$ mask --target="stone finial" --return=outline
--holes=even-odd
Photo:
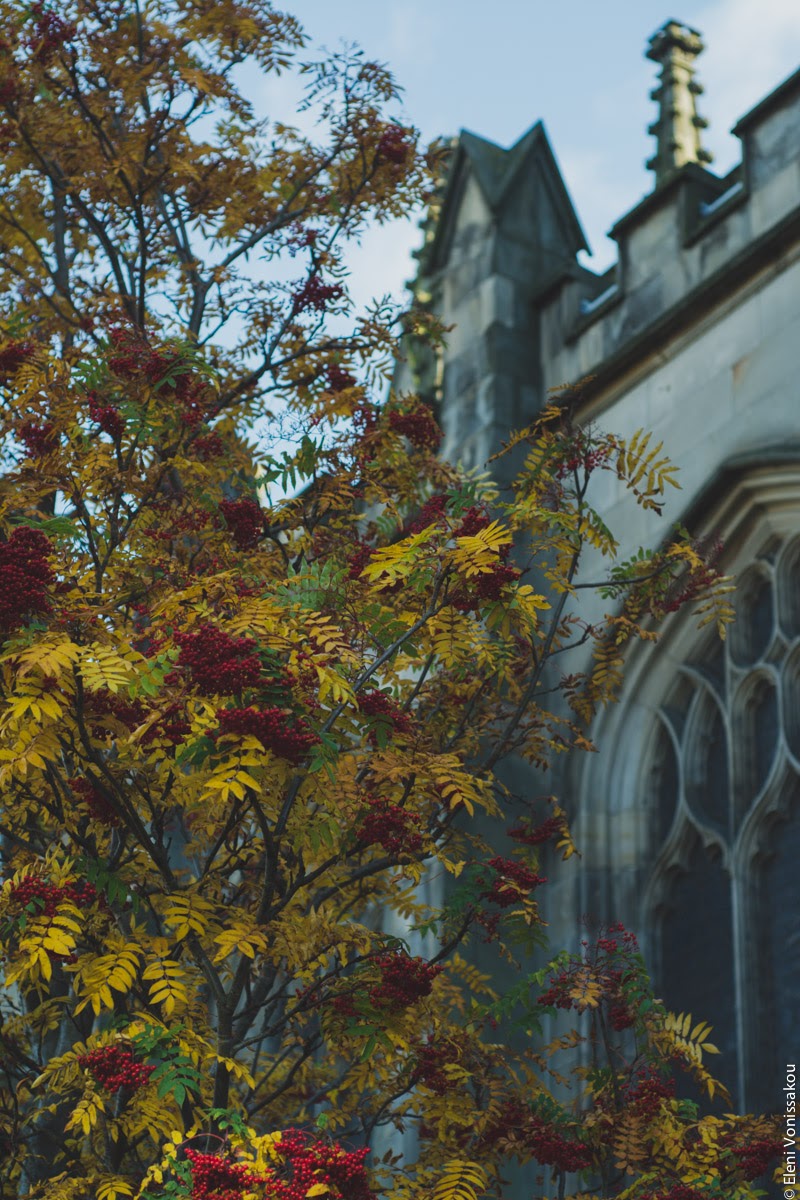
[[[657,187],[688,162],[709,163],[713,156],[700,145],[700,132],[709,123],[696,112],[696,97],[704,91],[694,77],[694,61],[704,48],[698,31],[671,19],[651,37],[647,54],[648,58],[661,64],[660,86],[651,93],[651,98],[659,103],[659,118],[647,131],[657,137],[657,153],[646,165],[655,172]]]

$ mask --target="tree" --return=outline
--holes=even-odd
[[[600,1181],[594,1195],[686,1200],[705,1195],[747,1196],[775,1149],[768,1121],[706,1115],[675,1096],[667,1070],[677,1060],[713,1095],[707,1025],[663,1012],[628,933],[597,931],[577,959],[561,954],[509,996],[498,997],[461,951],[472,935],[494,939],[510,957],[545,943],[536,900],[543,847],[574,853],[564,813],[555,801],[514,809],[514,857],[492,855],[469,822],[478,808],[500,821],[514,805],[493,770],[510,753],[539,764],[568,747],[587,748],[586,722],[618,687],[623,645],[687,602],[725,631],[728,585],[683,534],[597,581],[617,606],[601,628],[581,629],[570,612],[577,563],[587,542],[612,559],[616,543],[589,504],[594,473],[613,470],[640,504],[656,508],[675,471],[644,433],[629,441],[575,426],[563,401],[509,440],[526,458],[509,496],[441,461],[435,417],[414,395],[376,400],[396,344],[396,315],[384,304],[358,317],[348,303],[342,248],[368,224],[405,211],[427,186],[437,153],[417,154],[414,132],[388,112],[398,93],[387,71],[348,51],[304,71],[320,141],[258,121],[233,80],[246,60],[278,72],[304,44],[298,24],[266,4],[71,0],[57,10],[3,4],[1,241],[3,470],[0,494],[2,953],[1,1196],[67,1198],[450,1197],[497,1190],[507,1155],[542,1164],[563,1196],[569,1173]],[[371,1135],[385,1124],[418,1130],[418,1161],[366,1162]],[[595,643],[595,669],[556,688],[566,708],[547,698],[553,656],[587,639]],[[548,1057],[586,1040],[575,1102],[560,1101]],[[533,1031],[530,1052],[510,1064],[492,1025],[511,1015]],[[533,1040],[544,1012],[576,1011],[581,1029],[543,1049]],[[262,421],[281,402],[292,416],[293,449],[265,448]],[[441,872],[451,879],[443,904],[427,903],[419,882]],[[403,328],[438,335],[429,316],[410,313]],[[299,494],[270,502],[269,495],[301,480]]]

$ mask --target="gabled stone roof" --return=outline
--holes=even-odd
[[[531,204],[538,208],[546,201],[551,210],[558,230],[557,244],[544,248],[573,259],[579,250],[589,247],[553,154],[542,122],[538,120],[511,148],[506,149],[469,131],[462,130],[451,152],[449,167],[432,234],[420,255],[420,273],[427,275],[439,270],[447,262],[452,234],[466,183],[470,176],[474,178],[498,227],[503,227],[504,211],[517,184],[529,187]]]

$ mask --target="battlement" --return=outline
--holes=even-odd
[[[589,391],[597,393],[677,333],[697,323],[701,315],[785,258],[792,245],[800,240],[800,70],[740,120],[732,132],[742,139],[742,162],[722,179],[695,162],[686,163],[616,223],[610,235],[619,245],[618,263],[602,275],[585,274],[560,280],[541,305],[541,345],[548,383],[594,375]]]

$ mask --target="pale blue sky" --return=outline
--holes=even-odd
[[[800,65],[800,0],[681,0],[676,8],[670,0],[294,0],[283,4],[302,21],[315,46],[336,47],[342,40],[359,42],[369,57],[388,63],[405,90],[403,115],[420,128],[425,140],[467,128],[506,146],[515,142],[537,119],[542,119],[594,254],[585,264],[600,271],[615,260],[615,247],[605,236],[612,223],[652,188],[644,163],[654,149],[646,128],[656,114],[648,93],[656,85],[657,67],[643,56],[649,36],[668,19],[675,18],[701,31],[707,47],[699,62],[699,76],[706,89],[699,103],[700,112],[711,121],[704,140],[716,157],[711,169],[723,174],[739,160],[739,142],[728,133],[735,121]],[[409,251],[420,243],[420,233],[410,221],[390,230],[371,232],[352,260],[354,294],[360,301],[377,292],[399,293],[414,269]],[[259,106],[266,115],[285,117],[293,86],[287,79],[262,83]]]

